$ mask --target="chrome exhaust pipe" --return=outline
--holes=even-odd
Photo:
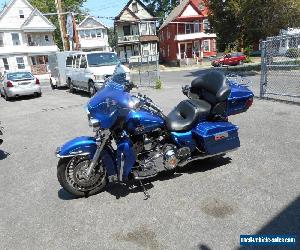
[[[191,157],[181,162],[179,162],[177,166],[179,167],[183,167],[188,164],[195,161],[200,160],[201,160],[213,157],[222,155],[236,150],[238,149],[232,149],[234,150],[230,150],[223,152],[219,153],[210,155],[204,154],[199,156],[193,157]]]

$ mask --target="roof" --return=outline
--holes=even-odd
[[[194,3],[189,0],[182,0],[179,5],[175,7],[163,23],[159,29],[160,30],[164,28],[166,26],[171,22],[177,18],[185,9],[188,4],[190,4],[194,7],[195,7]],[[196,8],[197,12],[199,11],[198,8]]]
[[[99,26],[103,26],[104,28],[108,29],[108,27],[94,17],[92,16],[87,16],[82,22],[77,25],[77,28],[81,28],[79,27],[82,26],[88,19],[92,19],[96,22],[99,23]]]
[[[51,25],[51,27],[54,31],[56,28],[50,21],[50,20],[43,15],[38,9],[34,9],[27,19],[25,21],[21,27],[21,29],[24,29],[27,24],[29,24],[29,23],[35,15],[37,15],[41,17],[50,27]]]
[[[139,0],[130,0],[124,7],[119,14],[119,16],[118,14],[115,18],[115,20],[117,20],[121,17],[125,10],[129,10],[131,14],[134,14],[134,18],[135,17],[139,19],[129,8],[130,4],[134,1],[135,1],[141,5],[152,17],[155,17],[153,13],[151,13],[143,3],[144,2],[142,2]]]
[[[16,1],[17,0],[12,0],[6,5],[5,9],[4,7],[0,13],[0,20],[2,17],[7,11]],[[26,0],[23,0],[33,11],[34,7]]]

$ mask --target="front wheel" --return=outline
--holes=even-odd
[[[70,158],[60,159],[57,168],[57,177],[60,184],[66,191],[73,195],[77,197],[84,197],[97,194],[102,191],[105,187],[107,183],[107,174],[106,169],[103,165],[102,161],[96,166],[90,177],[86,177],[86,172],[88,168],[90,161],[89,157],[77,156]]]

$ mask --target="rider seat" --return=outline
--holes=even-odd
[[[170,113],[167,117],[166,120],[166,125],[168,130],[171,131],[176,132],[187,131],[193,128],[193,127],[199,120],[204,119],[210,114],[211,106],[209,103],[203,100],[194,100],[188,99],[190,100],[185,100],[180,102]]]

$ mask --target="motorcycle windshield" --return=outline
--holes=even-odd
[[[97,93],[94,97],[92,97],[88,103],[88,110],[90,114],[90,117],[98,120],[102,129],[107,129],[113,126],[119,117],[126,116],[130,109],[132,98],[130,94],[126,90],[126,81],[123,80],[126,78],[126,73],[120,73],[120,69],[117,68],[121,66],[117,66],[114,74],[111,79],[107,81],[104,87],[100,90]]]

